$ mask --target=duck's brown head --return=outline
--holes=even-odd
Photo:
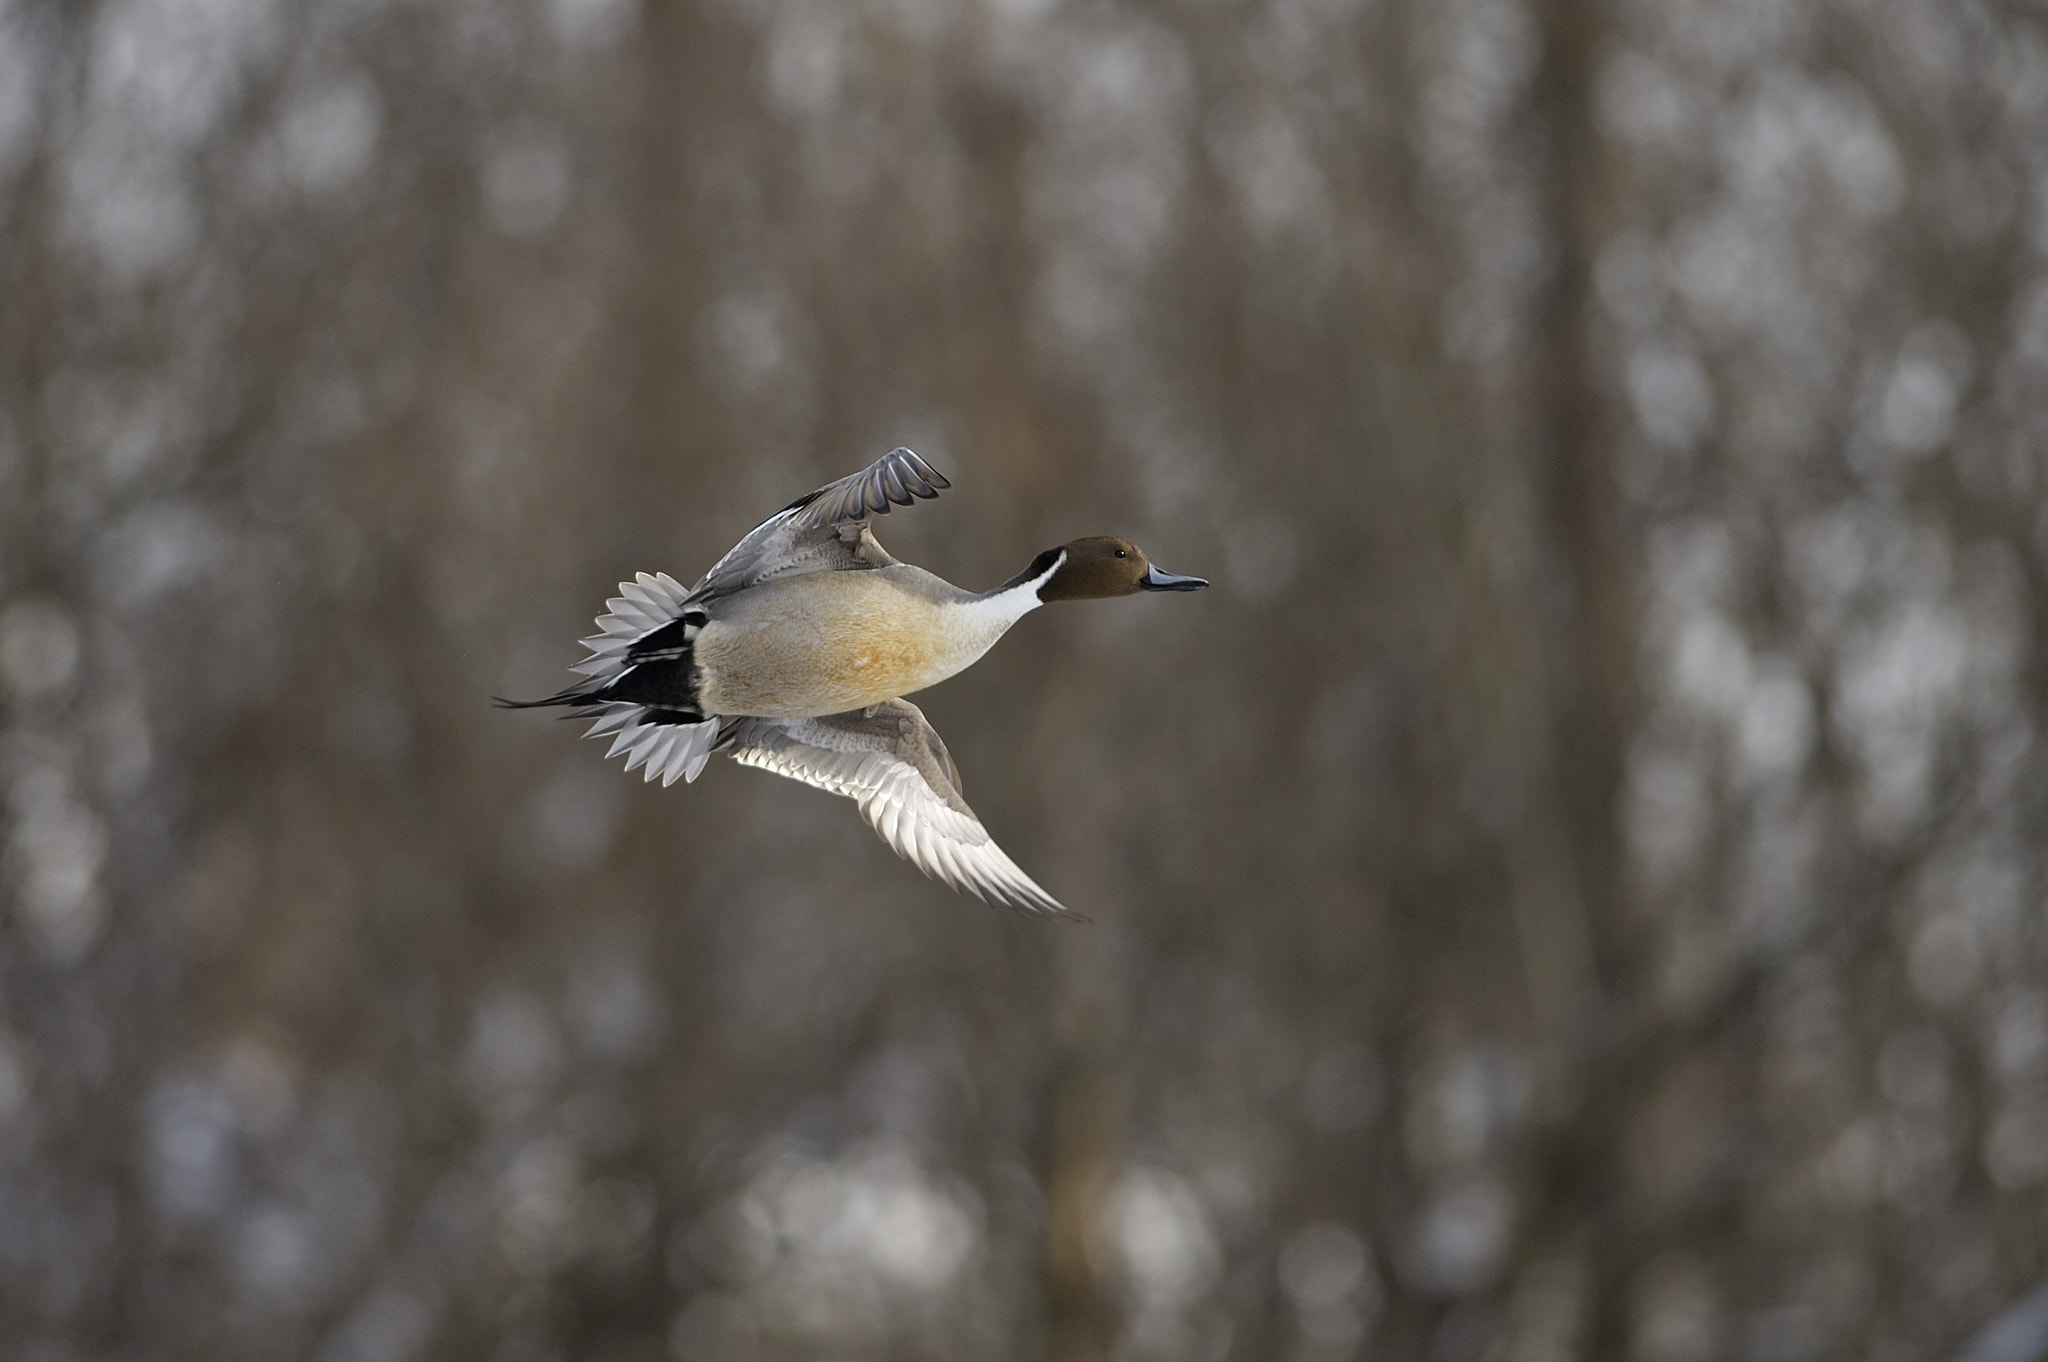
[[[1038,597],[1043,602],[1114,597],[1145,591],[1192,591],[1207,587],[1207,580],[1165,572],[1152,565],[1143,551],[1126,539],[1114,537],[1081,538],[1041,554],[1021,577],[1027,581],[1057,567],[1038,587]]]

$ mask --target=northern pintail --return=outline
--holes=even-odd
[[[1017,621],[1044,602],[1202,589],[1206,580],[1163,572],[1125,538],[1086,537],[1043,552],[1011,580],[986,593],[971,593],[889,555],[874,537],[869,518],[938,494],[950,482],[913,451],[899,447],[868,468],[797,499],[746,535],[688,590],[667,574],[638,574],[597,620],[588,658],[574,668],[589,679],[542,700],[500,703],[510,707],[567,706],[597,717],[587,735],[616,733],[610,752],[651,779],[695,781],[713,752],[852,798],[868,822],[900,856],[959,891],[1029,911],[1066,912],[997,846],[962,796],[960,776],[942,740],[917,707],[902,697],[954,675],[977,660]]]

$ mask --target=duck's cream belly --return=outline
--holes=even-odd
[[[853,710],[915,692],[955,674],[981,656],[1008,625],[993,630],[963,592],[955,602],[936,597],[933,586],[953,590],[928,574],[898,581],[908,569],[900,566],[873,571],[819,573],[756,586],[722,604],[694,641],[699,703],[705,713],[728,716],[813,717]]]

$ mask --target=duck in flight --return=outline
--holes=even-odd
[[[587,735],[616,734],[609,752],[664,783],[695,780],[714,751],[855,800],[863,816],[900,856],[955,889],[1030,912],[1066,912],[998,847],[962,796],[959,773],[937,732],[905,697],[974,664],[1016,621],[1045,602],[1203,589],[1206,580],[1161,571],[1136,545],[1117,537],[1082,538],[1044,551],[1008,583],[974,594],[888,554],[873,535],[870,518],[936,495],[949,481],[913,451],[899,447],[866,469],[797,499],[747,534],[690,589],[665,574],[641,574],[621,587],[585,644],[592,654],[574,668],[588,679],[542,700],[498,703],[513,708],[564,706],[596,719]]]

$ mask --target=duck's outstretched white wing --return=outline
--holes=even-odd
[[[857,711],[811,719],[742,718],[728,723],[719,741],[736,760],[854,799],[864,817],[897,853],[933,878],[987,901],[1033,912],[1064,914],[1068,911],[1020,870],[993,840],[961,795],[958,773],[939,736],[916,706],[900,698]]]
[[[744,536],[688,593],[690,603],[699,604],[732,594],[763,581],[812,572],[889,566],[894,562],[865,527],[869,516],[888,514],[893,505],[911,506],[916,499],[933,499],[951,483],[925,460],[907,448],[897,448],[860,472],[828,484],[789,504]]]

